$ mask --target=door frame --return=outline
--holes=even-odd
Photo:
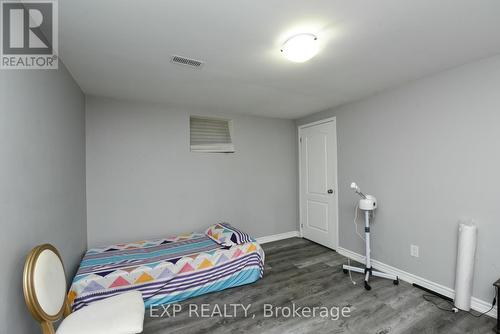
[[[298,126],[297,131],[298,154],[299,176],[299,229],[300,237],[303,238],[302,205],[304,199],[302,193],[302,174],[301,161],[302,157],[301,140],[301,133],[302,129],[317,125],[326,123],[333,122],[335,126],[335,131],[336,145],[334,146],[335,152],[335,171],[334,175],[336,183],[335,195],[334,204],[336,207],[336,217],[337,221],[336,228],[336,236],[333,242],[333,249],[336,250],[339,246],[339,224],[340,226],[339,217],[339,197],[338,170],[338,143],[337,126],[336,117],[331,117],[320,120],[308,123]]]

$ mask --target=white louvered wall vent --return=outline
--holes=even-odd
[[[190,116],[190,146],[192,152],[232,153],[236,151],[232,140],[232,121],[224,119],[194,116]]]
[[[204,64],[204,62],[197,60],[184,57],[176,55],[173,55],[171,59],[171,62],[177,64],[194,68],[196,68],[200,69]]]

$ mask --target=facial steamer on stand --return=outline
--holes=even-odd
[[[356,267],[348,265],[343,265],[343,270],[346,274],[350,271],[365,274],[364,284],[365,290],[371,290],[369,283],[370,276],[374,276],[393,280],[394,285],[399,285],[399,279],[397,276],[377,271],[372,270],[371,263],[370,233],[370,218],[377,206],[377,199],[373,196],[363,194],[356,183],[352,183],[351,187],[361,198],[359,201],[359,209],[364,212],[365,222],[365,236],[366,258],[365,268]]]

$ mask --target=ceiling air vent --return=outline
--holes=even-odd
[[[196,68],[200,68],[203,66],[204,62],[197,60],[192,59],[176,55],[174,55],[173,57],[172,55],[171,62],[173,63],[191,67]]]

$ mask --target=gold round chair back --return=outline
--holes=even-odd
[[[49,244],[45,244],[36,247],[31,251],[27,258],[25,265],[23,279],[23,287],[25,300],[29,310],[37,321],[41,323],[44,332],[50,333],[50,330],[46,331],[45,327],[52,327],[52,323],[62,317],[66,304],[66,280],[64,268],[60,255],[56,248]]]

